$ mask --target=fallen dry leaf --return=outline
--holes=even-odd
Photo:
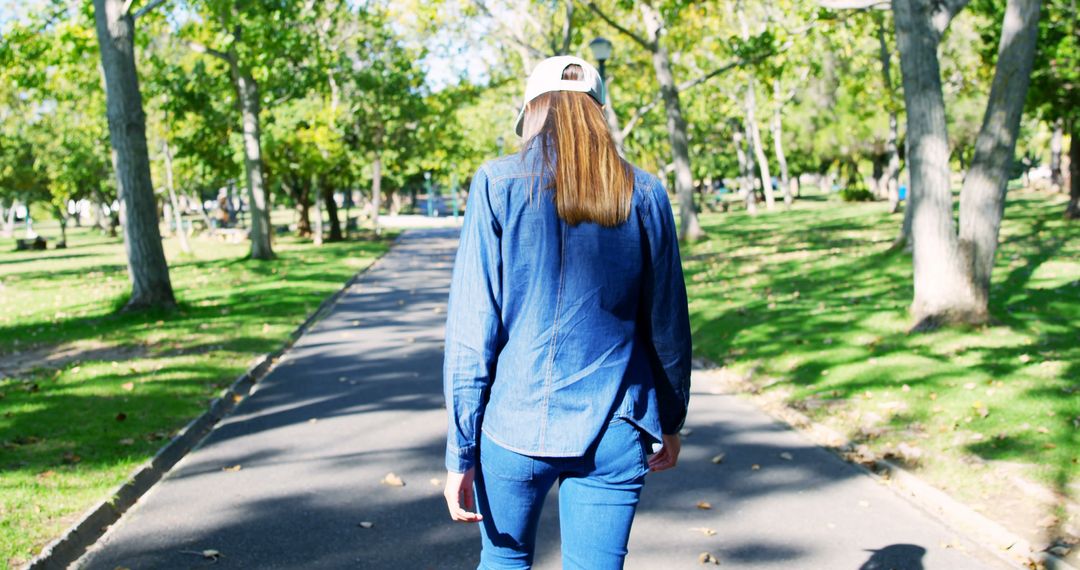
[[[381,484],[389,486],[401,487],[405,486],[404,481],[398,476],[392,472],[386,475],[380,482]]]
[[[698,560],[699,564],[705,565],[706,564],[719,565],[720,563],[718,559],[709,552],[703,552],[699,555]]]
[[[127,419],[127,415],[125,413],[121,412],[117,414],[116,413],[115,420],[118,421],[124,421]]]
[[[689,529],[690,531],[700,532],[706,536],[714,536],[718,532],[713,529],[705,527],[694,527]]]
[[[712,507],[710,503],[705,501],[699,501],[696,506],[698,509],[705,510],[710,510]]]
[[[236,464],[238,465],[228,466],[223,468],[223,471],[230,472],[234,472],[239,471],[243,468],[240,464]]]
[[[761,469],[761,466],[758,464],[752,464],[750,469],[756,471]]]
[[[719,464],[723,462],[727,454],[723,453],[719,453],[712,458],[711,461],[714,464]]]

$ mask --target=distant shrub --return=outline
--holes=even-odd
[[[854,202],[871,201],[875,198],[870,191],[864,187],[850,186],[840,189],[839,195],[842,200],[846,202]]]

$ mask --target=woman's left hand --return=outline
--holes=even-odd
[[[475,511],[475,498],[473,486],[475,468],[472,468],[463,473],[447,472],[446,484],[444,494],[451,518],[456,521],[473,523],[481,521],[483,517]]]
[[[680,435],[676,434],[662,434],[663,446],[659,452],[649,457],[648,462],[650,470],[656,472],[673,468],[676,466],[681,447]]]

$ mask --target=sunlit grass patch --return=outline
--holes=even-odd
[[[888,250],[901,224],[901,214],[889,216],[881,203],[848,204],[814,197],[798,202],[791,212],[706,214],[700,219],[710,237],[683,249],[696,352],[746,377],[763,389],[881,454],[901,444],[924,452],[916,463],[932,481],[968,499],[981,497],[984,483],[970,461],[1007,462],[1055,491],[1076,496],[1080,423],[1080,226],[1062,220],[1063,197],[1016,191],[1009,197],[994,276],[991,309],[995,322],[985,327],[950,328],[912,336],[907,308],[912,298],[911,255]]]
[[[387,249],[388,241],[362,240],[326,244],[318,248],[305,241],[278,237],[274,261],[258,262],[246,259],[249,246],[206,239],[193,240],[194,254],[181,256],[173,239],[165,241],[171,276],[179,305],[177,311],[117,314],[129,286],[121,240],[78,229],[69,231],[69,249],[14,253],[11,240],[0,240],[0,368],[8,377],[0,379],[0,555],[10,566],[25,561],[148,458],[263,353],[275,350],[319,303]]]

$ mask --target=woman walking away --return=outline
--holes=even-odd
[[[657,179],[619,157],[603,116],[604,86],[596,70],[581,58],[562,56],[541,61],[529,78],[516,132],[525,139],[521,153],[485,163],[474,175],[450,287],[444,365],[444,386],[449,416],[446,499],[453,520],[481,523],[481,569],[531,568],[541,504],[552,486],[558,482],[563,568],[597,570],[622,568],[630,530],[647,471],[668,470],[676,465],[689,396],[691,347],[687,303],[673,215],[666,193]]]

